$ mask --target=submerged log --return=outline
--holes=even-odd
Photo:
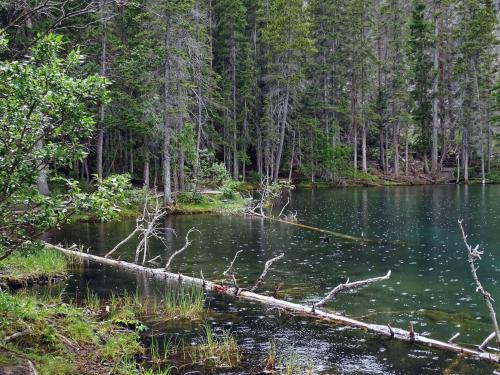
[[[182,283],[197,285],[208,291],[234,296],[243,300],[258,302],[262,304],[278,308],[294,314],[357,328],[399,340],[423,345],[434,348],[457,353],[462,355],[499,363],[499,355],[483,352],[458,345],[433,339],[419,334],[415,332],[393,327],[387,325],[373,324],[364,322],[344,316],[303,305],[274,298],[232,286],[219,284],[206,280],[167,271],[163,268],[150,268],[127,262],[102,257],[77,251],[67,249],[54,245],[46,243],[47,247],[61,252],[68,255],[80,257],[95,262],[149,275],[159,279],[172,279]]]

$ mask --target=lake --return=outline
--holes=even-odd
[[[500,269],[500,185],[434,186],[328,189],[298,189],[292,192],[289,209],[295,212],[300,223],[370,239],[385,240],[362,243],[331,237],[329,244],[321,240],[323,234],[282,223],[252,217],[229,215],[205,215],[169,216],[164,225],[176,230],[166,234],[167,250],[160,242],[152,242],[150,259],[159,254],[165,261],[171,253],[183,245],[186,232],[194,226],[199,232],[192,235],[193,245],[172,264],[173,271],[199,277],[202,270],[206,279],[218,280],[238,250],[243,250],[235,263],[239,287],[251,286],[262,271],[265,261],[283,252],[285,257],[276,263],[261,287],[262,292],[272,293],[277,283],[284,283],[281,298],[309,305],[318,301],[332,288],[348,278],[352,281],[382,275],[392,269],[391,279],[354,292],[341,294],[324,308],[359,319],[407,329],[411,321],[416,331],[445,341],[459,331],[458,343],[479,344],[492,330],[482,298],[475,292],[457,220],[462,217],[471,245],[480,244],[484,253],[478,273],[485,287],[500,302],[500,289],[497,284]],[[318,323],[305,318],[280,314],[260,305],[209,294],[207,301],[210,322],[216,330],[229,329],[235,334],[247,360],[244,369],[226,370],[220,373],[244,374],[260,365],[273,342],[281,355],[293,355],[314,367],[314,373],[331,374],[464,374],[493,373],[494,366],[470,359],[457,361],[456,355],[396,341],[341,326]],[[65,287],[66,296],[81,299],[87,287],[106,298],[110,293],[137,292],[144,296],[156,295],[173,286],[133,274],[96,264],[86,264],[70,278]],[[135,226],[134,219],[121,222],[99,224],[75,223],[48,234],[52,242],[83,244],[96,254],[103,255],[129,234]],[[199,326],[167,324],[149,330],[159,337],[176,336],[191,342],[199,335]],[[132,260],[136,244],[131,242],[114,254],[124,260]]]

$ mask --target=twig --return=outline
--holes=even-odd
[[[290,202],[290,197],[288,197],[288,199],[286,203],[282,208],[278,216],[278,218],[281,217],[285,209],[288,205]]]
[[[478,350],[484,350],[484,349],[489,342],[495,337],[496,333],[494,332],[491,333],[491,334],[486,337],[486,338],[481,344],[478,348],[480,349]]]
[[[236,260],[238,256],[244,250],[240,250],[238,251],[237,251],[234,257],[229,266],[223,273],[224,276],[228,276],[226,275],[233,270],[233,267]]]
[[[194,228],[190,228],[186,235],[185,239],[185,243],[183,247],[173,253],[168,260],[166,264],[164,269],[167,270],[170,268],[170,265],[174,257],[178,255],[187,249],[191,244],[192,243],[190,239],[189,238],[190,233],[194,231],[200,232],[198,230]]]
[[[256,290],[260,285],[267,274],[271,265],[276,261],[281,259],[284,257],[284,253],[281,253],[280,255],[269,260],[265,263],[265,265],[264,269],[262,273],[257,280],[255,284],[250,290],[252,292]]]
[[[107,258],[111,255],[119,248],[134,237],[136,233],[140,231],[142,229],[138,226],[124,239],[120,242],[111,250],[105,255],[105,258]]]
[[[458,332],[452,336],[448,341],[448,343],[452,343],[454,340],[460,336],[460,333]]]
[[[353,282],[349,282],[349,278],[346,283],[340,284],[331,290],[329,294],[321,300],[315,304],[316,308],[323,305],[330,300],[334,300],[339,293],[345,291],[362,287],[372,283],[384,280],[389,279],[392,272],[389,270],[386,275],[379,277],[372,278]]]
[[[459,219],[458,224],[461,230],[464,243],[467,249],[468,253],[468,261],[473,279],[476,286],[476,292],[480,293],[483,297],[486,305],[487,306],[494,330],[498,347],[500,347],[500,332],[496,315],[492,302],[494,302],[493,297],[492,299],[491,294],[484,289],[477,275],[477,271],[478,267],[476,267],[475,262],[477,260],[481,260],[482,251],[479,251],[479,244],[474,248],[468,244],[467,240],[467,236],[463,227],[463,219]]]

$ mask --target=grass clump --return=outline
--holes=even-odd
[[[189,288],[180,287],[179,289],[170,290],[164,294],[163,303],[164,314],[167,319],[174,319],[185,318],[195,320],[200,319],[204,311],[204,293],[203,289],[197,286],[193,286]]]
[[[36,247],[15,252],[4,260],[0,261],[0,283],[9,288],[17,288],[38,283],[50,283],[55,280],[66,276],[67,264],[65,257],[62,253],[50,249]]]
[[[193,360],[202,364],[217,367],[236,367],[241,361],[241,353],[235,337],[228,331],[223,331],[221,336],[216,336],[210,326],[205,325],[203,342],[194,349]]]
[[[139,336],[134,332],[127,332],[123,333],[118,333],[108,339],[101,352],[104,358],[111,360],[115,362],[120,363],[124,360],[135,356],[143,353],[143,348],[139,341]]]
[[[308,360],[306,365],[303,365],[303,361],[299,357],[297,353],[295,352],[290,353],[286,358],[278,357],[276,348],[276,344],[273,342],[267,356],[265,363],[265,369],[266,373],[272,373],[278,375],[312,375],[314,370],[312,361]]]

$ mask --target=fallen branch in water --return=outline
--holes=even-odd
[[[463,239],[468,252],[468,261],[473,279],[476,286],[476,292],[481,294],[489,311],[490,318],[494,329],[494,333],[496,337],[497,345],[500,348],[500,332],[493,303],[494,301],[489,292],[485,290],[480,281],[477,275],[478,266],[476,267],[475,263],[477,260],[481,260],[482,251],[479,251],[479,244],[474,248],[468,244],[467,240],[467,236],[463,227],[463,219],[458,220],[458,224],[461,230]]]
[[[260,285],[267,274],[269,270],[269,269],[274,262],[283,258],[285,253],[281,253],[280,255],[273,258],[267,261],[266,261],[264,269],[262,273],[256,281],[255,285],[249,290],[253,293]]]
[[[150,268],[128,262],[124,262],[67,249],[46,243],[46,246],[71,256],[76,256],[91,261],[149,275],[162,280],[169,279],[176,280],[180,283],[186,283],[199,286],[208,291],[234,296],[243,300],[259,302],[265,305],[275,307],[299,315],[329,322],[338,323],[357,328],[399,340],[423,345],[485,360],[495,362],[499,361],[498,355],[480,351],[426,337],[414,332],[379,324],[371,324],[333,313],[317,309],[313,311],[307,306],[282,300],[226,285],[217,284],[201,278],[196,278],[166,271],[162,268]]]
[[[385,280],[390,278],[391,272],[390,269],[385,276],[377,277],[353,282],[349,282],[349,278],[345,283],[340,284],[331,290],[330,293],[317,303],[312,306],[314,307],[319,307],[331,300],[335,300],[337,295],[342,292],[344,292],[353,289],[357,289],[363,287],[372,283]]]

